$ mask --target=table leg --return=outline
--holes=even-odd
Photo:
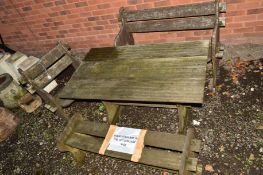
[[[188,106],[184,106],[182,105],[178,107],[179,123],[179,134],[186,134],[186,130],[188,118],[189,108]]]
[[[122,106],[109,102],[103,101],[103,103],[107,111],[108,117],[108,123],[111,124],[116,125],[114,124],[118,123],[120,114],[121,114]]]

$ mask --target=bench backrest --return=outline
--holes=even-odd
[[[52,81],[58,75],[70,65],[75,63],[75,61],[72,56],[69,50],[70,48],[67,44],[60,42],[59,41],[56,47],[55,47],[42,57],[41,58],[38,62],[27,70],[23,72],[20,68],[19,72],[23,75],[24,80],[22,80],[22,83],[28,83],[34,86],[33,89],[36,90],[35,88],[42,88],[44,87]]]
[[[138,10],[126,10],[125,8],[121,8],[120,11],[119,19],[122,23],[122,30],[119,34],[125,33],[124,35],[133,33],[156,32],[174,31],[189,30],[214,29],[218,23],[218,27],[222,27],[225,26],[225,19],[219,17],[221,13],[226,11],[226,3],[221,3],[217,0],[211,2],[183,5],[150,9]],[[133,40],[132,36],[129,36],[129,40]],[[127,43],[132,44],[133,41],[130,41]],[[125,45],[120,43],[116,45]]]

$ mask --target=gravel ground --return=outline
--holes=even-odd
[[[263,66],[263,59],[255,61],[245,62],[239,59],[225,60],[221,65],[218,86],[219,90],[217,95],[210,92],[208,86],[212,79],[207,79],[205,97],[205,102],[203,107],[194,107],[191,113],[188,126],[195,128],[195,136],[202,141],[202,148],[199,157],[199,161],[206,169],[203,174],[213,174],[246,175],[244,174],[258,175],[263,174],[263,135],[262,130],[255,129],[263,122]],[[126,175],[154,175],[167,174],[165,171],[130,162],[102,156],[96,154],[88,153],[84,164],[81,166],[76,165],[69,153],[60,153],[56,147],[56,139],[62,131],[66,124],[65,119],[60,118],[42,107],[30,115],[18,109],[12,111],[21,119],[20,124],[14,134],[9,137],[6,141],[0,143],[0,174],[8,175],[15,174],[65,174],[73,175],[77,174],[100,175]],[[128,127],[145,128],[150,130],[176,133],[178,128],[177,109],[172,109],[137,107],[125,107],[120,119],[119,125]],[[64,110],[69,114],[76,112],[81,112],[86,119],[104,122],[107,120],[105,111],[100,102],[93,102],[77,101]]]

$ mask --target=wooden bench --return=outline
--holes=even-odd
[[[144,140],[144,147],[141,154],[141,158],[139,159],[138,163],[144,164],[158,168],[166,169],[167,171],[181,174],[198,172],[200,175],[202,170],[202,166],[197,164],[198,159],[196,157],[200,150],[201,145],[201,141],[193,138],[193,130],[188,128],[187,135],[172,134],[168,133],[152,131],[147,131]],[[79,163],[83,163],[85,156],[85,151],[87,151],[95,153],[99,153],[100,148],[108,131],[110,126],[108,124],[89,121],[82,118],[80,114],[75,114],[69,121],[61,136],[59,137],[57,145],[60,151],[67,151],[71,152],[75,160]],[[129,154],[106,150],[104,155],[121,159],[126,160],[131,160],[131,155]]]
[[[216,72],[217,56],[223,55],[220,51],[219,36],[219,28],[225,25],[224,19],[219,17],[220,12],[225,12],[225,5],[217,1],[205,3],[185,5],[133,11],[128,11],[121,7],[120,13],[121,29],[116,38],[116,47],[96,48],[91,49],[85,58],[84,62],[74,74],[69,82],[59,95],[60,98],[77,99],[91,99],[102,100],[106,107],[110,124],[117,124],[122,105],[128,105],[158,107],[178,108],[179,116],[179,132],[183,134],[186,130],[186,126],[188,109],[192,104],[202,104],[203,100],[205,83],[207,62],[212,61],[213,66],[214,88],[216,84]],[[134,45],[134,41],[132,33],[190,30],[197,29],[213,29],[213,34],[211,40],[153,44],[139,45]]]
[[[81,62],[74,58],[74,57],[70,51],[70,46],[62,42],[58,42],[57,46],[51,50],[46,54],[35,64],[28,69],[24,71],[21,69],[19,69],[20,74],[22,75],[22,79],[20,80],[21,84],[25,85],[28,91],[32,94],[37,93],[45,102],[47,108],[54,112],[56,111],[58,115],[63,117],[67,117],[63,111],[62,107],[67,106],[75,100],[65,100],[57,98],[49,94],[48,90],[43,89],[50,83],[55,83],[54,80],[61,72],[65,70],[68,66],[73,65],[74,68],[77,69]],[[31,96],[27,94],[24,101],[30,101]]]

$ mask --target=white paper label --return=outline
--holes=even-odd
[[[136,143],[139,136],[141,130],[139,129],[130,128],[122,127],[117,127],[109,143],[109,145],[107,149],[108,150],[125,153],[129,154],[133,154],[135,149]]]

